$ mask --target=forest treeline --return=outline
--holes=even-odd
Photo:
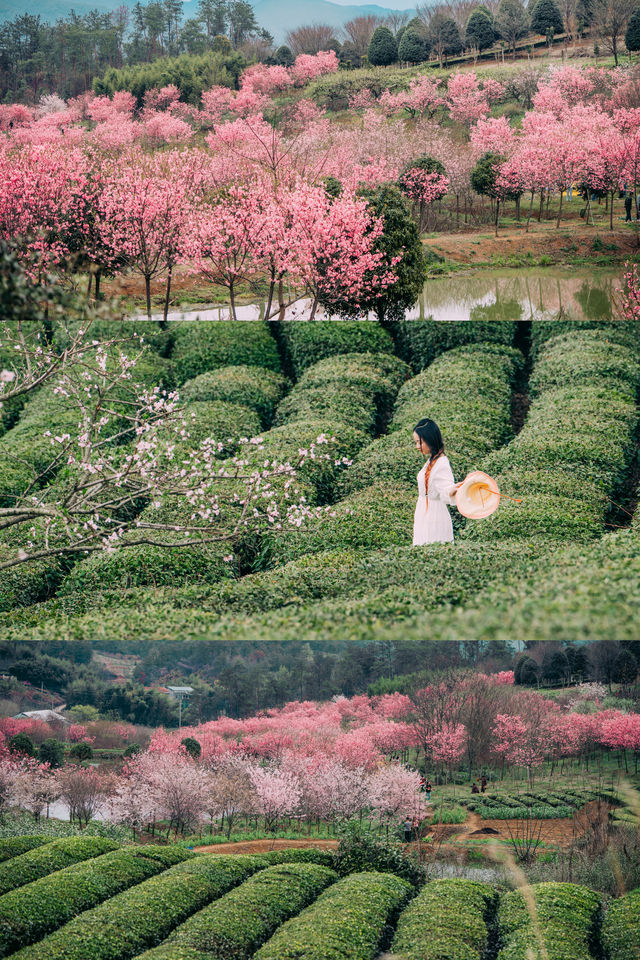
[[[283,45],[275,45],[270,24],[259,24],[249,0],[198,0],[195,17],[184,19],[182,0],[151,0],[130,9],[123,5],[107,13],[96,10],[82,16],[73,12],[50,25],[37,14],[24,14],[0,25],[0,102],[37,103],[43,95],[56,93],[66,100],[91,89],[108,94],[114,89],[131,89],[122,80],[149,71],[150,86],[173,83],[182,91],[188,89],[193,103],[201,92],[214,84],[236,86],[239,74],[248,63],[257,62],[290,66],[296,56],[334,49],[343,68],[432,61],[440,65],[464,52],[473,59],[488,49],[525,53],[528,40],[543,37],[549,45],[560,36],[566,44],[588,33],[595,53],[612,54],[616,63],[625,48],[631,52],[640,49],[640,6],[637,0],[488,0],[446,0],[440,3],[418,3],[412,20],[405,11],[393,11],[385,17],[364,15],[353,18],[339,29],[317,21],[288,31]]]

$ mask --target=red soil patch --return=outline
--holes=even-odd
[[[253,841],[224,843],[205,846],[194,847],[195,852],[201,852],[227,854],[251,854],[291,848],[313,848],[330,850],[338,848],[338,840],[304,840],[270,839],[266,838]]]

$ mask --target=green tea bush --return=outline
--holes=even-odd
[[[398,394],[388,434],[365,446],[343,478],[341,488],[344,493],[351,493],[380,480],[393,480],[417,488],[417,476],[423,461],[415,448],[411,431],[420,418],[428,416],[440,423],[446,423],[446,450],[455,475],[462,475],[476,467],[477,459],[496,449],[513,436],[510,417],[512,382],[524,363],[523,355],[515,349],[489,343],[478,343],[451,350],[436,359],[429,368],[403,384]]]
[[[438,879],[427,884],[400,916],[391,949],[392,955],[397,955],[405,960],[441,960],[445,957],[469,960],[481,960],[487,953],[490,939],[488,924],[492,924],[498,901],[498,896],[495,890],[487,884],[464,879]]]
[[[79,915],[40,942],[22,949],[15,956],[17,960],[51,960],[56,955],[69,960],[126,960],[159,943],[179,924],[205,906],[245,880],[266,864],[257,857],[222,856],[214,855],[195,855],[160,874],[118,894],[104,903]]]
[[[0,839],[0,863],[38,847],[51,842],[51,837],[41,834],[36,835],[29,835],[10,837],[5,837]]]
[[[566,334],[572,334],[587,330],[599,331],[608,341],[626,346],[637,351],[638,343],[638,326],[637,321],[604,320],[533,320],[531,326],[531,351],[534,358],[547,341],[554,337]]]
[[[55,840],[16,856],[0,865],[0,896],[10,891],[76,863],[87,860],[116,849],[120,845],[116,842],[105,838],[77,836]]]
[[[193,916],[174,931],[165,944],[141,956],[146,960],[182,960],[184,947],[198,952],[213,960],[247,960],[276,930],[283,922],[296,915],[317,897],[325,888],[338,879],[337,874],[326,867],[314,864],[287,864],[269,867],[252,876],[241,885]]]
[[[400,387],[410,374],[410,369],[406,364],[389,354],[379,353],[349,353],[319,361],[305,371],[292,391],[278,407],[275,423],[280,424],[302,419],[325,417],[350,423],[369,433],[378,432],[384,428],[389,418],[395,397]]]
[[[180,436],[181,425],[168,425],[158,433],[162,440],[176,444],[175,458],[186,458],[191,451],[196,451],[204,441],[210,438],[215,441],[224,443],[224,449],[215,455],[221,458],[225,456],[234,455],[241,449],[237,442],[239,437],[254,437],[261,433],[261,422],[256,412],[248,406],[233,402],[200,400],[187,403],[184,408],[186,437]]]
[[[357,873],[349,876],[330,887],[315,902],[296,917],[283,924],[269,941],[255,954],[256,960],[296,960],[303,957],[307,960],[374,960],[389,925],[412,894],[414,888],[399,877],[383,873]]]
[[[290,387],[290,382],[282,375],[264,367],[242,365],[221,367],[202,374],[186,382],[180,390],[180,398],[189,403],[195,401],[221,401],[248,406],[257,413],[263,428],[267,428],[271,425],[276,407]]]
[[[602,942],[609,960],[636,960],[640,953],[640,888],[639,888],[609,903],[602,929]]]
[[[267,862],[270,865],[274,865],[294,863],[315,864],[333,868],[335,857],[334,853],[330,850],[325,850],[313,847],[308,848],[295,848],[276,850],[260,853],[260,859]]]
[[[280,371],[280,362],[276,343],[271,335],[269,323],[229,321],[204,322],[197,321],[172,321],[169,327],[172,343],[172,360],[175,367],[177,380],[180,385],[206,372],[222,367],[241,365],[262,367],[275,371]]]
[[[364,320],[358,321],[310,321],[297,320],[280,322],[278,327],[290,365],[297,379],[311,365],[324,358],[338,354],[360,352],[380,352],[393,353],[393,343],[389,334],[375,321]]]
[[[52,596],[63,579],[70,564],[57,557],[48,557],[0,570],[0,611],[9,611],[21,606],[26,606],[43,601]],[[18,546],[0,542],[0,562],[16,558]]]
[[[512,345],[516,327],[515,323],[511,321],[498,322],[492,321],[465,321],[403,320],[390,325],[399,356],[408,362],[417,373],[431,364],[434,359],[446,351],[465,344],[473,344],[481,342],[492,342],[507,346]]]
[[[68,867],[0,896],[0,956],[4,957],[23,946],[37,941],[66,923],[78,914],[159,873],[171,866],[189,858],[189,852],[177,847],[149,846],[119,849]]]
[[[537,918],[536,926],[532,921],[526,898],[520,891],[513,891],[503,896],[498,912],[498,925],[501,948],[498,954],[498,960],[537,960],[552,955],[555,960],[589,960],[598,955],[597,943],[602,913],[601,895],[592,890],[572,883],[545,882],[536,884],[531,887]],[[536,929],[540,931],[544,945],[543,950],[537,939]]]
[[[325,514],[318,518],[307,519],[300,527],[287,528],[279,535],[266,536],[263,540],[263,547],[270,563],[285,563],[303,556],[329,550],[365,548],[371,550],[389,546],[410,545],[415,499],[415,490],[406,485],[381,481],[363,489],[327,508]]]
[[[604,341],[602,332],[587,330],[574,335],[569,343],[568,334],[549,339],[541,350],[531,375],[534,396],[524,427],[511,443],[489,455],[477,466],[495,478],[501,491],[510,496],[522,495],[523,503],[502,499],[499,510],[481,521],[467,524],[462,535],[465,539],[484,540],[539,536],[547,540],[569,540],[588,541],[602,534],[607,499],[624,477],[633,448],[633,441],[638,415],[634,400],[640,368],[629,348]]]

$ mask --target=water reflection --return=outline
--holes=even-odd
[[[612,315],[612,299],[620,284],[618,274],[595,273],[589,270],[560,274],[547,269],[504,274],[489,272],[472,276],[453,276],[427,280],[418,303],[406,313],[406,319],[431,319],[440,321],[493,320],[491,321],[550,319],[563,316],[573,319],[610,319]],[[197,309],[169,313],[168,320],[229,320],[230,312],[227,306],[204,306]],[[312,304],[311,300],[300,300],[284,312],[284,320],[308,319]],[[264,317],[264,304],[237,306],[237,320],[255,321]],[[319,307],[316,314],[316,319],[336,319]],[[145,319],[146,315],[139,314],[136,319]],[[157,313],[153,319],[161,319],[162,315]],[[368,319],[375,319],[374,313]]]

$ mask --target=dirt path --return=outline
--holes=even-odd
[[[195,852],[202,852],[226,854],[251,854],[276,850],[296,848],[313,848],[330,850],[338,848],[338,840],[316,839],[301,840],[271,839],[267,838],[253,841],[224,843],[212,845],[194,847]]]

